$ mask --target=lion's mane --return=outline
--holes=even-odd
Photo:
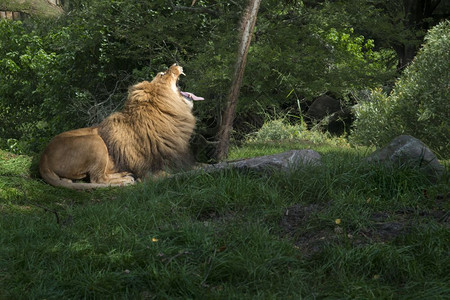
[[[157,172],[162,170],[187,167],[191,162],[191,156],[189,152],[189,141],[195,126],[195,118],[176,87],[176,81],[179,75],[171,67],[167,72],[158,74],[151,82],[145,81],[132,86],[129,90],[129,94],[122,111],[114,113],[99,124],[98,131],[108,148],[108,152],[115,164],[116,170],[130,172],[140,178],[145,177],[148,172]]]

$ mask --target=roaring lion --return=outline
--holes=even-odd
[[[88,189],[92,188],[133,184],[136,178],[141,179],[151,175],[156,176],[168,169],[177,169],[187,167],[192,163],[189,148],[189,141],[194,129],[196,120],[192,113],[192,100],[203,100],[203,98],[178,90],[177,83],[180,74],[184,74],[181,66],[174,64],[165,72],[158,73],[151,82],[145,81],[131,87],[122,111],[113,113],[101,122],[98,126],[78,129],[62,133],[54,137],[42,154],[39,166],[41,176],[48,183],[55,186],[61,186],[74,189]],[[72,182],[84,178],[88,178],[90,182]]]

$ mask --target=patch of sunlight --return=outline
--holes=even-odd
[[[9,197],[12,197],[17,196],[22,194],[22,192],[18,189],[13,187],[1,186],[0,187],[0,197],[4,198],[5,199]]]
[[[74,251],[76,252],[87,251],[85,250],[90,250],[94,247],[87,241],[83,240],[75,242],[74,242],[69,245],[69,248]]]
[[[3,203],[5,204],[0,204],[0,211],[4,212],[13,213],[30,213],[36,211],[36,209],[35,207],[23,204]]]

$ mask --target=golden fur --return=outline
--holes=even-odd
[[[182,168],[187,166],[191,163],[189,151],[189,141],[195,126],[195,119],[191,111],[191,107],[183,98],[178,91],[176,83],[182,71],[181,66],[173,65],[166,72],[160,73],[150,82],[145,81],[132,86],[122,111],[111,114],[96,127],[84,128],[62,133],[53,138],[42,155],[39,166],[41,175],[45,181],[52,185],[78,189],[84,189],[108,186],[132,184],[134,180],[132,173],[138,178],[145,178],[149,173],[156,174],[170,168]],[[80,183],[71,181],[89,176],[90,183]]]

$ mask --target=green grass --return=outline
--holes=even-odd
[[[392,170],[381,166],[366,166],[359,161],[372,150],[303,142],[290,143],[250,143],[243,147],[233,149],[230,158],[234,159],[274,153],[291,149],[311,148],[321,152],[324,166],[301,168],[288,174],[245,174],[229,171],[213,174],[194,174],[121,188],[83,192],[55,188],[30,175],[31,158],[0,151],[0,299],[128,298],[132,299],[173,298],[215,299],[219,298],[242,299],[356,298],[361,299],[443,299],[450,295],[450,276],[449,185],[448,176],[433,184],[417,170],[405,169]]]

